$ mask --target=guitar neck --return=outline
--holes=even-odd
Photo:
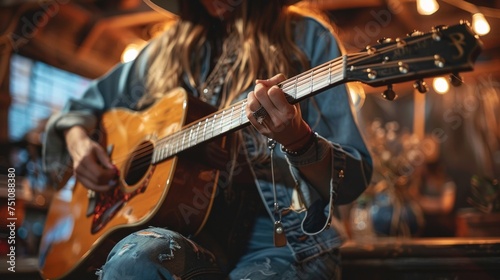
[[[153,155],[153,163],[157,163],[199,144],[216,138],[243,127],[250,123],[246,116],[245,109],[248,99],[244,99],[227,108],[216,112],[204,118],[189,124],[179,131],[158,140]],[[285,80],[278,85],[284,92],[288,101],[292,104],[294,104],[307,97],[314,95],[320,91],[345,80],[345,76],[344,72],[347,56],[342,56],[307,71],[292,78]]]

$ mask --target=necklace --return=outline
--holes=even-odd
[[[225,39],[222,48],[222,53],[216,64],[211,72],[205,81],[201,85],[199,88],[200,96],[201,100],[208,103],[215,104],[215,93],[219,93],[224,85],[225,79],[230,68],[234,63],[236,59],[237,50],[239,49],[237,41],[238,36],[235,32],[230,35]]]

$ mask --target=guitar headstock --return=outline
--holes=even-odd
[[[347,56],[346,77],[348,81],[360,81],[373,87],[408,81],[419,80],[424,78],[446,74],[463,72],[473,70],[474,63],[482,48],[482,43],[478,37],[471,29],[468,23],[464,22],[451,26],[440,26],[427,33],[415,32],[407,37],[393,40],[386,40],[375,46],[369,46],[362,52]]]

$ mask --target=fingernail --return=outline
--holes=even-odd
[[[120,171],[116,165],[112,165],[114,171],[117,177],[119,177],[120,173]]]

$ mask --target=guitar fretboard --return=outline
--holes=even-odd
[[[157,141],[153,155],[152,162],[157,163],[199,144],[238,129],[250,123],[246,115],[245,108],[248,100],[244,99],[227,108],[216,112],[200,120],[187,125],[181,130],[165,137]],[[281,82],[279,85],[286,95],[288,101],[292,104],[317,93],[321,90],[339,82],[344,80],[345,76],[344,72],[347,56],[342,56],[307,71],[294,77]]]

